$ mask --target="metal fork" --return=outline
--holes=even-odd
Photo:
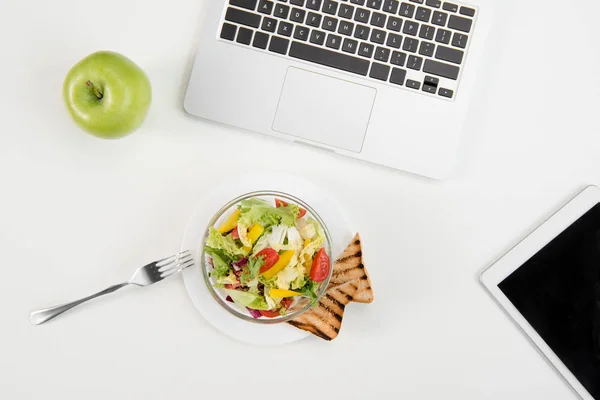
[[[35,311],[31,313],[29,319],[32,324],[37,325],[44,323],[69,310],[81,304],[98,297],[112,293],[128,285],[144,286],[148,286],[160,281],[194,264],[193,256],[187,250],[171,256],[151,263],[136,270],[129,281],[119,284],[111,286],[99,292],[84,298],[65,304]]]

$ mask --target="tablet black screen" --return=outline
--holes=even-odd
[[[589,211],[514,272],[498,286],[541,337],[595,399],[600,400],[600,211],[600,203]]]

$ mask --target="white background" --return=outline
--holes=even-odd
[[[597,122],[600,87],[597,19],[600,3],[594,0],[518,2],[500,39],[491,42],[499,51],[481,75],[481,84],[487,86],[485,99],[474,104],[455,178],[440,183],[187,117],[181,107],[205,0],[1,1],[0,6],[0,235],[1,272],[0,277],[0,399],[201,399],[205,398],[368,399],[574,399],[575,395],[478,284],[479,272],[587,184],[600,184],[600,139]],[[312,338],[285,347],[257,348],[237,343],[220,334],[195,311],[179,277],[145,290],[127,290],[83,307],[44,326],[32,327],[26,318],[31,310],[76,298],[127,278],[135,267],[178,250],[187,219],[203,193],[225,176],[264,166],[294,173],[330,189],[346,206],[355,227],[363,236],[366,260],[377,296],[374,304],[348,306],[341,336],[331,344]],[[144,68],[153,83],[154,100],[149,117],[140,132],[120,141],[102,141],[81,132],[69,119],[61,98],[62,80],[71,66],[88,54],[101,48],[122,52]]]

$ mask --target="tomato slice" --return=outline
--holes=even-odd
[[[278,308],[274,310],[260,310],[258,311],[262,314],[261,315],[267,318],[273,318],[278,317],[281,315]]]
[[[310,277],[313,281],[318,282],[322,282],[326,279],[329,274],[330,270],[330,260],[323,247],[317,253],[313,261],[310,273]]]
[[[281,301],[281,305],[287,309],[291,306],[294,300],[293,298],[289,297],[287,298],[283,298]]]
[[[240,238],[239,233],[237,225],[233,230],[232,233],[232,237],[234,240],[238,240]]]
[[[285,201],[280,199],[275,199],[275,205],[277,208],[287,206],[290,204]]]
[[[285,201],[280,199],[275,199],[275,204],[277,208],[287,206],[290,204]],[[299,213],[298,218],[301,218],[305,216],[307,212],[307,210],[302,208],[299,208]]]
[[[270,248],[267,248],[260,251],[256,256],[256,258],[263,257],[265,264],[261,267],[260,272],[261,274],[267,271],[271,268],[278,262],[279,258],[279,254],[274,250]]]

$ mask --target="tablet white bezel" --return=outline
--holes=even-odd
[[[536,254],[546,245],[575,222],[594,206],[600,202],[600,189],[595,186],[589,186],[514,247],[490,267],[482,273],[480,279],[482,283],[496,300],[531,340],[534,344],[552,364],[578,394],[585,400],[595,400],[551,349],[498,287],[500,283],[528,260]]]

